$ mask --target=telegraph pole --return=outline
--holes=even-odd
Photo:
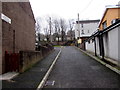
[[[79,19],[79,12],[78,15],[78,36],[80,40],[80,30]]]
[[[77,43],[78,41],[78,45],[79,47],[81,43],[80,34],[80,30],[79,17],[79,12],[78,14],[78,25],[77,23],[78,29],[78,39]]]

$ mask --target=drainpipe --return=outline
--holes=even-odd
[[[101,43],[102,55],[102,60],[104,60],[104,44],[103,39],[103,35],[101,35],[101,42],[103,43]]]
[[[100,48],[100,55],[102,56],[102,60],[106,60],[104,58],[104,46],[103,39],[103,35],[101,34],[99,38]]]
[[[15,53],[15,30],[13,30],[13,53]]]
[[[97,56],[96,49],[96,41],[94,36],[94,40],[95,52],[95,56]]]

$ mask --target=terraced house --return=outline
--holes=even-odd
[[[98,27],[99,21],[101,20],[79,20],[81,21],[76,21],[75,29],[76,27],[75,32],[75,37],[77,40],[80,36],[80,40],[82,40],[80,42],[82,43],[91,36],[93,32],[95,32]],[[81,44],[80,47],[81,48],[85,50],[86,48],[84,44]]]
[[[16,65],[14,64],[18,62],[14,62],[8,60],[9,55],[14,56],[12,57],[17,58],[17,53],[19,53],[19,51],[34,51],[35,49],[35,21],[32,9],[31,8],[30,2],[0,2],[0,14],[1,16],[0,21],[0,25],[1,25],[2,22],[2,26],[0,26],[0,42],[0,66],[3,66],[1,67],[0,68],[0,74],[9,71],[8,69],[11,68],[15,68],[10,66],[14,66]],[[6,55],[7,53],[7,57]]]
[[[117,64],[119,64],[120,60],[119,51],[120,53],[120,5],[114,5],[116,6],[111,6],[107,7],[100,22],[98,28],[100,29],[97,32],[93,33],[93,34],[88,40],[86,43],[86,50],[92,52],[96,53],[94,54],[96,55],[104,59],[104,58],[108,58],[111,61]]]
[[[102,30],[106,28],[107,27],[108,27],[116,22],[120,19],[120,5],[115,5],[117,6],[108,6],[105,11],[101,20],[98,27],[99,27],[100,30]]]

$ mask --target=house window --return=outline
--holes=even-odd
[[[102,23],[102,26],[104,30],[107,26],[107,22],[106,21]]]
[[[113,19],[111,22],[111,24],[113,24],[117,22],[118,21],[120,20],[118,19]]]
[[[91,33],[89,31],[88,29],[88,33]]]
[[[84,30],[83,29],[81,34],[84,34]]]

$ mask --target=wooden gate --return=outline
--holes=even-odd
[[[19,53],[11,53],[11,54],[7,52],[5,52],[5,72],[19,71],[19,57],[20,57]]]

